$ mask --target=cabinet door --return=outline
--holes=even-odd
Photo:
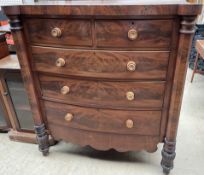
[[[34,125],[32,117],[31,109],[29,103],[26,91],[24,87],[20,72],[16,73],[8,73],[5,75],[5,79],[10,97],[13,104],[13,105],[16,115],[20,127],[19,130],[32,130],[34,129]]]

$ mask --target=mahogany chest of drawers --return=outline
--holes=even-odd
[[[48,133],[56,140],[63,140],[78,144],[82,146],[89,145],[98,150],[107,150],[112,148],[121,151],[134,151],[145,150],[149,152],[156,151],[158,143],[164,142],[161,164],[165,173],[169,173],[172,168],[175,155],[176,136],[187,65],[187,59],[197,15],[201,12],[202,5],[175,0],[170,3],[151,1],[144,1],[141,5],[141,1],[83,1],[47,2],[6,7],[2,8],[10,19],[11,29],[13,33],[24,80],[30,101],[40,150],[46,156],[49,148],[48,139]]]

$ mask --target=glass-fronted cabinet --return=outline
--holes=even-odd
[[[31,109],[28,98],[26,90],[25,90],[20,70],[20,68],[17,57],[16,55],[11,55],[6,58],[1,59],[0,62],[0,98],[1,102],[0,109],[0,127],[5,125],[6,122],[5,117],[10,122],[9,129],[10,127],[9,136],[11,140],[27,142],[32,143],[36,143],[36,136],[34,130],[34,122],[33,122]]]

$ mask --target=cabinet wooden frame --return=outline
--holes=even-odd
[[[8,115],[9,115],[7,111],[6,107],[4,103],[2,93],[3,95],[2,91],[3,92],[2,86],[0,85],[0,103],[2,110],[2,112],[4,116],[3,116],[5,120],[5,125],[0,126],[0,132],[8,132],[10,130],[11,126],[11,125]],[[1,84],[1,81],[0,83]]]

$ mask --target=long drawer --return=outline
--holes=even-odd
[[[37,71],[54,73],[59,74],[79,76],[86,77],[107,78],[116,79],[156,79],[165,80],[166,76],[169,57],[169,52],[156,52],[148,51],[150,52],[134,51],[130,52],[124,51],[98,51],[74,50],[53,48],[43,47],[31,47],[32,55],[32,59],[33,69]]]
[[[82,80],[63,78],[58,77],[41,75],[39,78],[40,80],[42,95],[45,98],[51,98],[56,100],[60,100],[66,103],[71,104],[81,105],[102,107],[111,108],[128,108],[126,109],[135,108],[161,108],[163,104],[163,99],[165,86],[165,82],[162,81],[158,82],[118,82],[90,80]]]
[[[161,111],[128,111],[114,110],[110,110],[91,108],[86,108],[63,104],[44,101],[45,110],[49,127],[52,132],[52,126],[58,126],[66,128],[74,128],[91,131],[102,132],[121,134],[130,134],[145,135],[158,136],[160,131]]]

